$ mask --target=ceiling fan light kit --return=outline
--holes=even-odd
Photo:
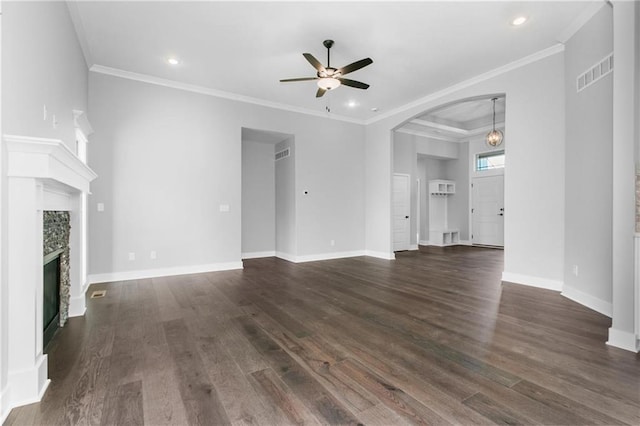
[[[493,103],[493,124],[492,129],[486,136],[486,142],[488,146],[495,147],[499,146],[503,140],[503,133],[499,130],[495,128],[495,103],[498,98],[497,97],[491,99]]]
[[[324,47],[327,48],[327,67],[323,66],[311,53],[303,53],[304,58],[317,70],[316,77],[309,77],[286,79],[279,80],[282,82],[292,82],[317,80],[318,90],[315,97],[322,97],[328,91],[333,90],[343,85],[365,90],[370,86],[368,84],[353,80],[343,78],[344,75],[358,70],[374,62],[369,57],[352,63],[342,68],[332,68],[330,62],[330,50],[334,43],[334,40],[325,40],[323,43]]]

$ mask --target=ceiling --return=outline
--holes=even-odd
[[[71,2],[69,7],[88,63],[95,70],[110,68],[178,82],[291,108],[323,114],[328,106],[335,117],[366,121],[459,82],[553,46],[563,39],[569,30],[596,5],[602,5],[601,1],[518,1],[472,2],[450,1],[374,2],[304,1],[300,2],[142,1],[87,1]],[[349,74],[349,78],[371,84],[367,91],[342,86],[321,98],[315,98],[315,82],[279,83],[284,78],[315,76],[315,71],[302,55],[306,51],[325,63],[327,53],[321,42],[329,38],[335,40],[331,58],[333,66],[342,66],[366,57],[373,58],[373,64]],[[528,15],[528,22],[518,27],[511,25],[511,20],[518,15]],[[166,59],[174,55],[181,61],[176,67],[167,64]]]
[[[452,103],[426,112],[405,123],[397,130],[402,132],[449,142],[463,142],[485,136],[493,127],[493,106],[492,97],[479,98]],[[505,115],[505,97],[496,97],[495,122],[496,127],[502,129],[504,125]]]

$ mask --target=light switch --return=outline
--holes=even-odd
[[[99,212],[103,212],[104,210],[104,203],[97,203],[97,211]]]
[[[219,211],[222,212],[229,212],[230,208],[228,204],[221,204],[219,207]]]

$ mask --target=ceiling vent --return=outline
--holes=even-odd
[[[277,161],[290,156],[290,148],[287,148],[283,150],[276,153],[275,156],[275,161]]]
[[[583,73],[577,77],[577,92],[580,92],[613,71],[613,52]]]

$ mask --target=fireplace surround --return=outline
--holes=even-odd
[[[84,194],[88,194],[90,182],[97,177],[95,173],[85,164],[60,140],[8,135],[2,135],[6,161],[7,179],[6,195],[7,199],[7,234],[8,332],[8,385],[2,398],[8,398],[11,408],[40,400],[49,383],[47,371],[47,357],[43,352],[43,254],[44,240],[43,227],[44,211],[67,212],[71,230],[69,234],[69,316],[83,316],[85,309],[86,273],[83,255],[86,251],[85,238],[86,231]]]

